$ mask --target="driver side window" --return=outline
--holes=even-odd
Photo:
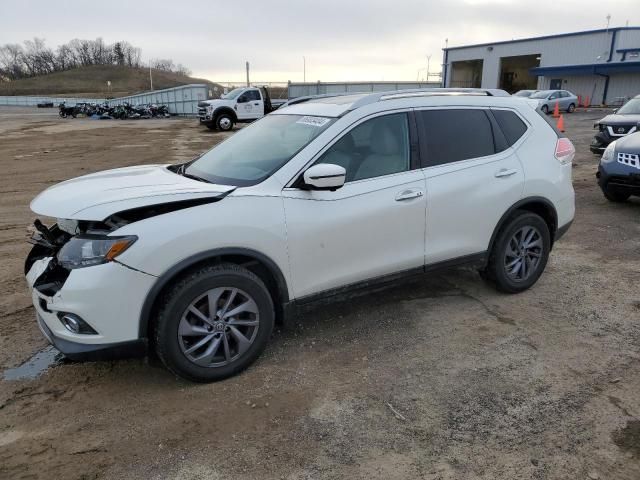
[[[362,180],[401,172],[410,170],[409,131],[407,113],[399,113],[374,118],[363,123],[349,131],[328,150],[322,156],[316,163],[336,164],[346,168],[346,182]]]

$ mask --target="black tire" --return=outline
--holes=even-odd
[[[233,129],[235,123],[233,118],[230,114],[226,113],[222,113],[217,116],[215,121],[215,125],[218,130],[223,132],[230,131]]]
[[[507,220],[499,231],[490,254],[487,266],[482,273],[482,277],[490,282],[500,291],[507,293],[518,293],[526,290],[533,286],[542,274],[547,263],[551,245],[551,238],[548,225],[541,216],[527,211],[517,210]],[[516,234],[526,227],[532,227],[538,232],[541,242],[541,247],[537,263],[530,272],[525,279],[515,279],[507,273],[506,259],[508,246]]]
[[[255,361],[266,347],[273,329],[275,316],[273,302],[268,290],[262,280],[250,271],[235,264],[222,264],[205,266],[182,277],[162,298],[156,323],[154,327],[156,353],[166,367],[176,375],[195,382],[211,382],[221,380],[239,373]],[[213,289],[222,287],[239,289],[251,296],[257,306],[259,322],[255,336],[247,350],[237,358],[222,366],[200,366],[188,358],[180,345],[178,330],[183,314],[195,299]]]
[[[615,203],[622,203],[626,202],[629,198],[631,194],[624,193],[606,188],[602,189],[605,198],[608,200]]]
[[[541,111],[546,115],[549,113],[549,109],[547,105],[546,104],[541,107]]]
[[[572,103],[568,106],[567,111],[569,113],[573,113],[575,110],[575,104]]]

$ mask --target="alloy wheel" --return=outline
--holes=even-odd
[[[182,352],[186,358],[197,365],[204,367],[218,367],[226,365],[241,357],[252,345],[257,335],[260,320],[257,303],[249,294],[240,289],[232,287],[220,287],[209,290],[191,302],[182,315],[178,328],[178,341]]]
[[[530,278],[537,270],[541,260],[543,252],[543,240],[541,234],[535,227],[529,226],[524,226],[517,230],[508,242],[504,257],[504,266],[507,276],[514,281],[521,282]]]

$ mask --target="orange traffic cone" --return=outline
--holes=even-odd
[[[582,98],[582,96],[580,95],[578,95],[578,107],[583,107]]]
[[[588,96],[585,97],[584,107],[589,107],[590,105],[590,97]]]
[[[553,116],[554,118],[558,118],[560,116],[559,111],[559,103],[557,102],[556,101],[555,106],[553,112]]]
[[[565,132],[564,125],[564,120],[563,115],[559,115],[559,118],[557,124],[557,129],[561,132]]]

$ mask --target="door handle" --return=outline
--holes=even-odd
[[[259,106],[259,103],[254,103],[255,106]]]
[[[508,177],[513,175],[517,173],[517,170],[513,169],[502,169],[495,173],[495,177],[498,178]]]
[[[415,198],[419,198],[423,196],[424,194],[425,193],[421,190],[404,190],[396,195],[395,200],[398,201],[402,201],[411,199]]]

